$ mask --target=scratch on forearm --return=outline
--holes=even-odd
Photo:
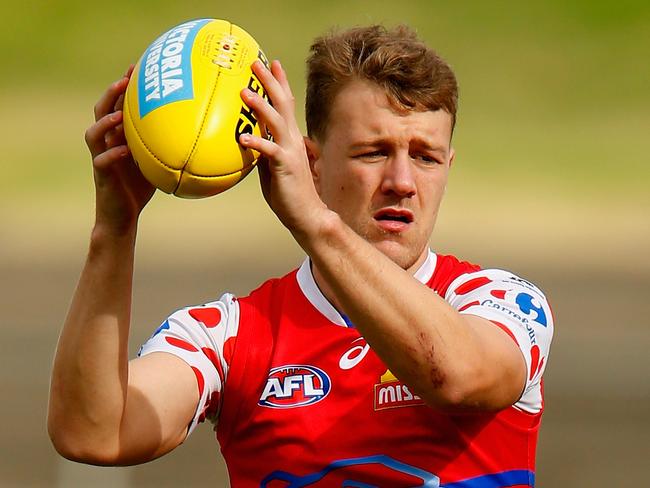
[[[437,390],[442,388],[445,384],[446,378],[445,373],[438,367],[435,355],[435,348],[424,332],[420,332],[419,335],[420,343],[423,347],[425,358],[425,363],[428,367],[428,381],[431,386],[432,387]]]

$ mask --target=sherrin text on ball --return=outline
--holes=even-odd
[[[258,152],[239,146],[239,136],[244,133],[260,135],[260,127],[252,112],[241,100],[240,91],[247,87],[268,99],[263,87],[251,70],[252,63],[258,58],[268,66],[268,60],[252,36],[239,27],[225,20],[199,19],[183,23],[162,34],[146,50],[136,65],[126,91],[124,106],[124,129],[128,145],[141,172],[152,184],[164,192],[187,198],[202,198],[217,194],[233,186],[252,170],[259,156]]]

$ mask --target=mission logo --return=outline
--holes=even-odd
[[[397,379],[389,369],[385,374],[381,376],[380,383],[374,385],[374,407],[375,411],[387,409],[391,408],[406,407],[424,405],[424,401],[418,396],[411,392],[409,387]]]
[[[300,407],[314,404],[324,399],[330,391],[331,383],[329,376],[322,370],[313,366],[305,365],[286,365],[271,369],[258,404],[262,406],[279,409]]]

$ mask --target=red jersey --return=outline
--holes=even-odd
[[[552,335],[552,316],[542,292],[528,282],[502,270],[482,270],[474,265],[431,253],[415,276],[462,313],[471,313],[487,318],[511,336],[521,348],[528,368],[528,381],[522,398],[513,406],[496,413],[447,414],[431,409],[403,383],[395,378],[354,327],[323,297],[313,279],[308,261],[298,270],[266,283],[246,297],[236,298],[226,294],[217,302],[181,310],[170,317],[143,348],[143,353],[158,351],[172,352],[190,364],[198,378],[201,400],[189,431],[206,416],[217,423],[217,435],[234,487],[282,487],[351,486],[476,488],[533,486],[536,439],[542,411],[541,379]]]

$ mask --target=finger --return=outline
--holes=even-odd
[[[123,108],[125,96],[125,92],[121,94],[120,95],[114,105],[114,109],[115,111],[124,109]],[[126,78],[127,87],[135,67],[135,65],[131,64],[125,73],[124,78],[125,80]]]
[[[123,116],[122,111],[112,113],[108,114],[99,119],[99,120],[85,131],[85,141],[93,157],[105,151],[107,147],[106,134],[122,122]]]
[[[290,89],[287,91],[280,82],[268,68],[260,61],[256,61],[252,66],[253,71],[256,75],[264,87],[270,98],[273,106],[277,109],[280,114],[288,120],[292,120],[294,116],[295,101]],[[289,82],[285,81],[287,87]]]
[[[113,111],[118,99],[125,91],[128,84],[128,78],[124,77],[110,85],[109,87],[99,100],[95,106],[94,109],[95,120],[97,121],[109,113]]]
[[[271,71],[274,76],[282,87],[285,92],[293,99],[295,99],[290,86],[286,73],[281,65],[280,61],[274,60],[271,64]]]
[[[126,145],[121,145],[109,149],[97,155],[93,160],[93,165],[96,170],[100,172],[104,172],[111,169],[117,164],[130,160],[130,151]]]
[[[105,134],[106,148],[116,147],[115,146],[127,144],[126,138],[124,132],[123,124],[119,124]]]
[[[281,141],[288,135],[287,128],[287,124],[283,118],[268,101],[252,90],[247,88],[241,91],[241,97],[247,106],[252,109],[261,126],[263,126],[267,132],[271,132],[277,141]]]
[[[124,99],[124,94],[121,94],[117,99],[114,105],[113,109],[114,111],[121,110],[123,109]]]
[[[295,98],[292,91],[286,74],[279,60],[274,60],[271,64],[271,71],[274,77],[275,77],[282,88],[286,96],[290,103],[290,111],[287,115],[289,114],[291,123],[290,128],[293,128],[294,135],[301,136],[300,130],[299,130],[295,120]]]
[[[279,153],[280,153],[281,149],[277,144],[267,139],[249,134],[241,134],[239,141],[241,145],[247,148],[255,150],[270,160],[276,160]]]

